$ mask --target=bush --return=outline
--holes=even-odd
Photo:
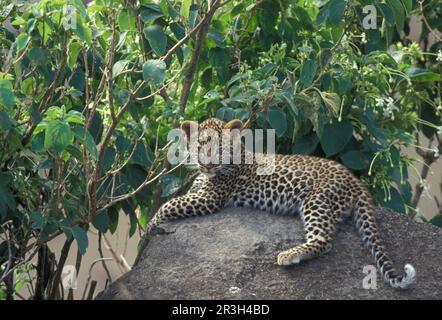
[[[0,6],[0,22],[6,22],[0,28],[1,61],[0,66],[0,220],[1,224],[0,265],[5,297],[12,297],[21,282],[32,280],[19,276],[33,256],[51,258],[45,243],[64,233],[66,253],[75,238],[82,255],[88,248],[87,232],[91,224],[101,233],[114,232],[118,226],[118,211],[123,210],[131,222],[130,235],[146,227],[150,214],[166,199],[174,195],[186,179],[186,170],[180,167],[171,168],[165,160],[166,133],[185,119],[200,120],[210,117],[248,120],[252,128],[272,128],[277,131],[277,153],[314,154],[339,161],[354,171],[369,187],[378,204],[415,216],[415,204],[408,176],[417,159],[403,155],[403,147],[416,145],[419,133],[435,138],[441,131],[441,41],[425,48],[406,39],[410,14],[425,14],[428,25],[441,30],[441,4],[431,0],[423,9],[410,0],[374,1],[375,30],[362,27],[368,15],[364,8],[373,1],[315,0],[213,1],[209,9],[206,1],[123,1],[95,0],[86,7],[81,1],[44,0],[35,4],[6,0]],[[34,293],[34,298],[59,298],[60,274],[66,258],[62,255],[54,272],[43,276],[46,284]],[[429,33],[433,32],[425,24],[421,36],[424,47]],[[427,150],[430,158],[436,154]]]

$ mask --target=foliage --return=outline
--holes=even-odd
[[[430,137],[441,132],[441,41],[422,51],[420,46],[407,40],[409,16],[413,13],[422,14],[419,5],[410,0],[367,1],[313,0],[213,1],[209,9],[207,1],[125,1],[95,0],[86,7],[80,0],[43,0],[35,4],[6,0],[0,4],[0,23],[8,19],[15,31],[0,25],[0,166],[0,220],[3,236],[0,251],[3,280],[7,280],[4,271],[11,250],[14,264],[25,260],[50,240],[64,233],[69,240],[75,239],[82,255],[88,248],[87,231],[91,224],[102,233],[115,231],[118,224],[118,212],[123,209],[131,224],[130,235],[145,227],[151,211],[168,197],[173,196],[185,179],[187,171],[180,167],[171,168],[164,158],[167,133],[183,119],[202,120],[209,117],[249,120],[252,127],[276,129],[277,152],[311,154],[327,157],[341,162],[360,176],[372,192],[377,203],[413,215],[412,189],[407,177],[415,168],[415,160],[403,155],[403,147],[414,146],[419,131]],[[430,0],[424,11],[430,25],[441,31],[440,3]],[[375,3],[378,29],[363,29],[364,6]],[[55,297],[56,286],[49,286],[42,296]],[[424,28],[420,39],[425,42],[431,30]],[[77,19],[71,19],[72,9]]]

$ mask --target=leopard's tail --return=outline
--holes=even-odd
[[[404,289],[414,282],[416,277],[416,273],[414,267],[410,264],[405,264],[404,269],[404,275],[398,275],[391,260],[387,255],[384,247],[380,239],[378,231],[375,223],[371,198],[367,191],[364,190],[357,201],[354,210],[354,218],[356,226],[365,244],[369,249],[375,260],[376,266],[383,277],[385,281],[389,283],[391,287],[395,288]]]

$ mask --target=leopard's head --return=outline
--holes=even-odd
[[[190,145],[194,142],[198,155],[198,166],[200,171],[210,177],[214,176],[218,173],[228,173],[232,168],[232,160],[235,152],[239,152],[234,147],[234,141],[239,141],[235,138],[240,136],[240,133],[244,126],[241,120],[236,119],[226,122],[215,118],[211,118],[199,123],[188,121],[184,121],[181,125],[181,129],[185,134]],[[222,154],[230,153],[230,160],[227,162],[223,161]]]

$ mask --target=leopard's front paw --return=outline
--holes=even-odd
[[[302,259],[301,254],[294,252],[291,250],[287,250],[278,254],[277,260],[277,264],[282,266],[286,266],[300,263],[300,262]]]

